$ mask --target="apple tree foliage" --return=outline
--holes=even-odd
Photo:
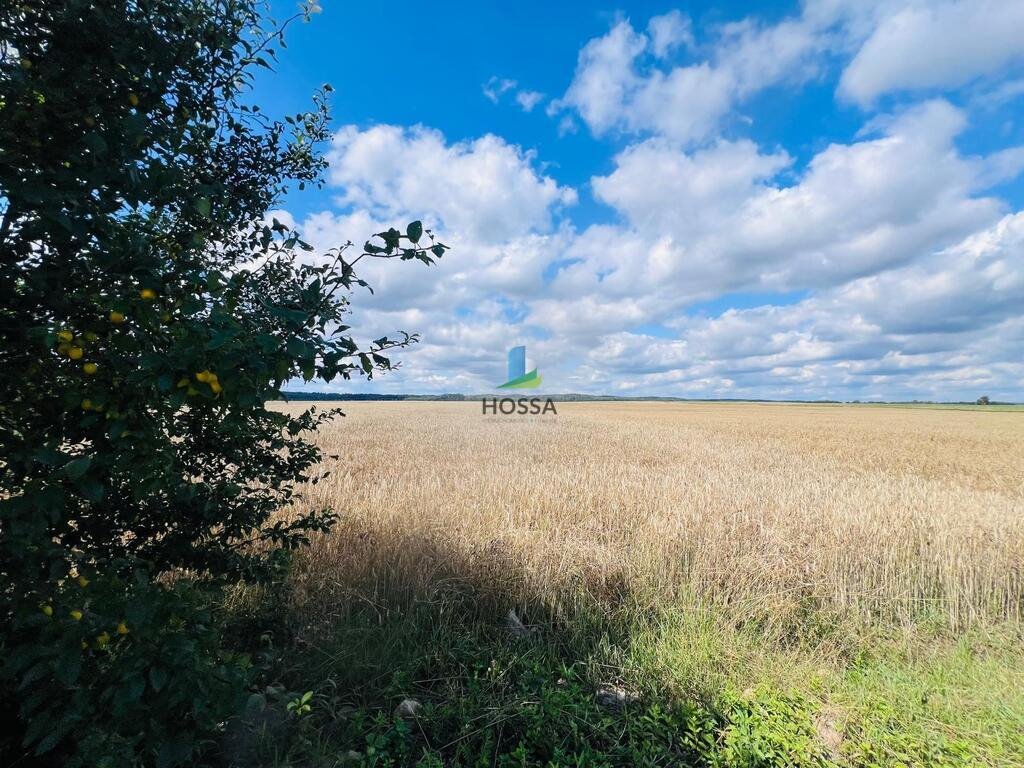
[[[431,262],[447,249],[417,222],[373,236],[353,259],[350,245],[318,253],[269,214],[289,189],[320,184],[326,163],[320,148],[329,137],[326,85],[307,112],[274,119],[253,102],[253,74],[273,63],[287,27],[270,22],[256,0],[24,0],[0,2],[0,568],[0,707],[17,740],[0,749],[0,758],[38,759],[66,765],[172,765],[198,762],[245,690],[249,663],[218,631],[217,598],[228,584],[279,580],[291,551],[332,524],[331,510],[283,515],[302,483],[316,481],[320,450],[306,438],[329,415],[310,410],[292,416],[267,405],[288,381],[370,376],[391,366],[386,351],[415,342],[407,333],[359,346],[347,325],[351,292],[365,286],[353,269],[363,256]]]

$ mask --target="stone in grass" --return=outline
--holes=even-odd
[[[511,636],[517,639],[522,639],[530,636],[532,631],[531,629],[524,625],[514,610],[510,609],[505,618],[505,629]]]
[[[596,691],[595,698],[598,705],[607,709],[614,711],[621,711],[630,703],[637,700],[640,697],[634,692],[629,691],[619,686],[613,685],[601,685]]]
[[[841,754],[844,737],[839,724],[842,720],[842,715],[839,710],[829,706],[825,706],[815,715],[814,724],[818,739],[833,758]]]
[[[394,711],[394,716],[406,721],[415,720],[419,715],[423,707],[420,702],[411,698],[405,698],[397,705]]]
[[[256,763],[262,747],[287,740],[291,724],[286,712],[279,706],[275,706],[262,692],[249,695],[243,714],[230,720],[223,735],[222,744],[223,752],[228,765],[235,766],[250,765]],[[272,698],[275,691],[270,688]]]
[[[335,710],[334,715],[335,719],[343,721],[347,721],[353,718],[358,712],[357,707],[345,704],[339,707]]]

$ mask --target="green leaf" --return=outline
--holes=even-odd
[[[233,332],[229,330],[217,330],[213,335],[209,342],[205,346],[206,351],[213,351],[218,349],[228,342],[232,340],[234,336]]]
[[[410,241],[417,244],[423,233],[423,226],[421,221],[417,220],[410,223],[407,227],[407,236]]]
[[[43,733],[49,730],[52,731],[54,724],[52,718],[41,714],[34,717],[28,722],[23,739],[23,746],[27,746],[39,740]]]
[[[64,465],[63,472],[67,478],[76,479],[82,476],[88,469],[92,462],[92,456],[82,456],[71,461]]]
[[[35,751],[35,756],[40,756],[52,750],[60,741],[64,735],[63,730],[54,730],[47,734],[39,743]]]
[[[147,602],[140,598],[129,600],[125,607],[125,617],[130,625],[137,627],[141,626],[149,621],[152,613],[152,606]]]
[[[65,454],[55,450],[46,445],[41,445],[32,453],[32,458],[36,461],[47,466],[54,466],[65,458]]]
[[[152,666],[149,670],[149,677],[150,683],[154,691],[158,692],[163,688],[167,681],[168,677],[168,673],[163,667],[157,666]]]
[[[101,501],[106,492],[105,486],[98,480],[94,478],[84,478],[78,482],[77,487],[78,489],[86,499],[95,504]]]
[[[399,245],[401,235],[399,231],[393,228],[390,228],[385,232],[377,234],[384,240],[385,246],[385,252],[389,254],[393,252]]]
[[[184,737],[179,737],[174,740],[163,743],[158,750],[156,756],[156,768],[172,768],[190,762],[193,752],[194,740]]]
[[[90,150],[97,155],[105,154],[108,148],[107,144],[99,133],[95,132],[91,132],[83,137],[83,141]]]
[[[205,218],[209,218],[211,211],[211,203],[208,197],[197,198],[194,204],[198,213]]]
[[[130,703],[138,701],[145,689],[145,680],[139,675],[133,675],[125,683],[123,690],[126,702]]]
[[[37,658],[40,649],[34,644],[16,646],[7,656],[2,667],[4,675],[13,675],[18,673]]]
[[[59,658],[55,668],[55,677],[61,682],[69,686],[74,684],[77,680],[80,674],[81,662],[80,653],[75,649],[66,649]]]

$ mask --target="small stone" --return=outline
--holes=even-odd
[[[815,716],[814,725],[819,740],[831,755],[840,755],[844,737],[839,725],[840,713],[836,710],[826,707]]]
[[[610,685],[598,687],[596,694],[596,702],[601,706],[616,711],[622,710],[627,704],[637,699],[637,695],[618,686]]]
[[[228,765],[251,765],[256,762],[261,743],[287,741],[292,724],[282,707],[272,705],[263,694],[255,693],[248,696],[243,715],[233,718],[227,723],[222,740],[222,749]]]
[[[421,703],[414,699],[406,698],[401,701],[395,709],[394,713],[395,717],[405,720],[417,719],[422,708]]]
[[[531,634],[531,630],[524,625],[514,610],[510,609],[505,618],[505,627],[507,632],[513,637],[519,639],[527,637]]]

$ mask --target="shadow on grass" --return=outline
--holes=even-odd
[[[288,765],[493,765],[498,766],[611,765],[826,765],[826,750],[816,737],[812,702],[768,688],[737,694],[681,694],[650,653],[665,622],[662,610],[630,589],[626,575],[604,568],[565,574],[557,585],[542,580],[500,540],[474,551],[462,551],[437,538],[376,534],[349,526],[296,560],[291,591],[281,604],[249,606],[259,624],[271,617],[281,630],[263,642],[276,649],[274,673],[292,697],[313,690],[312,712],[294,721],[286,738],[277,733],[249,764]],[[396,705],[409,698],[419,703],[411,717],[394,713]],[[714,635],[714,623],[692,624],[687,629]],[[721,646],[705,644],[705,654],[721,652]],[[523,626],[508,619],[512,610]]]

